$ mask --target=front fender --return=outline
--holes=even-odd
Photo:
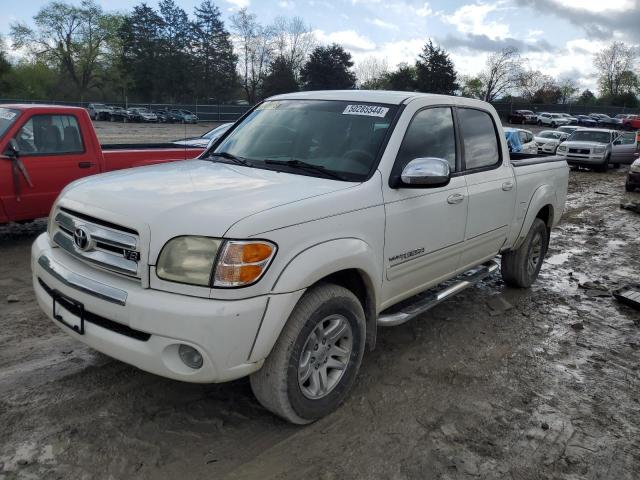
[[[300,252],[287,263],[274,282],[271,299],[265,313],[249,359],[252,362],[257,362],[267,357],[272,349],[297,302],[307,288],[326,277],[337,272],[350,269],[356,269],[363,278],[372,304],[369,309],[365,308],[367,316],[367,336],[370,344],[375,342],[375,327],[377,318],[378,300],[377,289],[381,286],[382,278],[380,260],[381,256],[376,254],[369,244],[357,238],[341,238],[318,243]]]
[[[539,211],[547,205],[550,205],[552,209],[552,225],[555,225],[558,221],[560,219],[555,216],[563,213],[558,211],[555,207],[557,204],[557,197],[555,189],[550,185],[546,184],[537,188],[534,192],[527,208],[524,220],[517,238],[512,249],[514,250],[519,247],[526,237]]]

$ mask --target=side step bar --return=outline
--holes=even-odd
[[[431,293],[411,304],[399,311],[387,314],[382,314],[378,317],[377,324],[381,326],[395,326],[400,325],[414,318],[454,295],[467,288],[474,285],[498,269],[498,265],[495,261],[491,260],[455,278],[457,282],[441,290]]]

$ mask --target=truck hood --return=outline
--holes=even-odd
[[[139,230],[145,227],[151,232],[152,239],[162,241],[180,235],[222,236],[233,224],[246,217],[287,204],[349,188],[357,184],[353,183],[220,163],[203,160],[190,160],[117,171],[83,179],[70,185],[61,196],[60,205],[117,224],[123,224],[122,219],[127,219],[125,225]]]

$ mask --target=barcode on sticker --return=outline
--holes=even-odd
[[[343,112],[343,114],[354,115],[358,115],[380,117],[385,117],[385,116],[389,109],[388,107],[377,106],[373,105],[348,105]]]

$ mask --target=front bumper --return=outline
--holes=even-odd
[[[262,367],[263,359],[249,360],[263,320],[269,310],[280,308],[278,315],[288,315],[287,310],[299,299],[299,292],[229,301],[216,300],[189,296],[142,288],[138,281],[114,275],[94,269],[75,259],[59,248],[50,246],[46,232],[38,237],[32,247],[32,265],[33,285],[38,303],[47,316],[70,335],[99,351],[151,373],[178,380],[202,383],[221,382],[243,377]],[[84,334],[75,331],[53,317],[53,294],[64,301],[57,303],[57,313],[70,324],[80,324],[80,313],[64,306],[65,298],[80,303],[84,309]],[[203,357],[203,366],[196,370],[185,365],[178,354],[179,344],[185,344],[197,349]]]
[[[566,160],[569,165],[590,166],[601,166],[605,164],[606,160],[606,155],[600,154],[592,154],[588,155],[580,154],[563,154]]]

